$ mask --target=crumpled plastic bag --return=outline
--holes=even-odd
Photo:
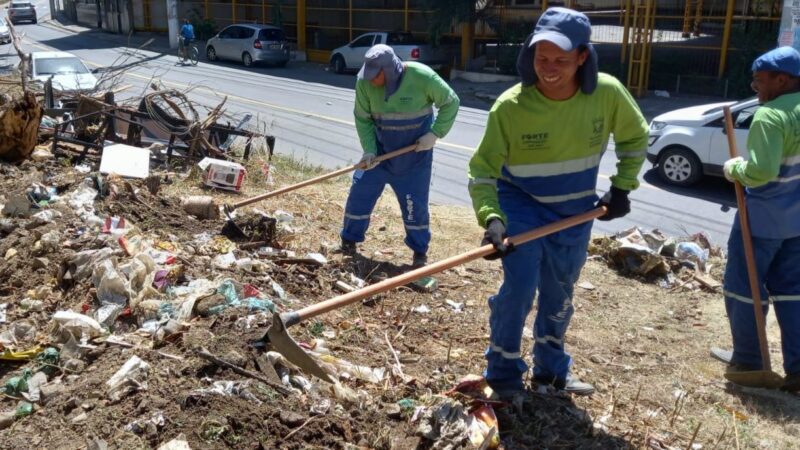
[[[463,405],[453,399],[443,399],[441,403],[424,409],[418,416],[419,423],[415,433],[433,442],[431,449],[442,450],[453,450],[461,447],[469,439],[470,419]]]
[[[73,280],[79,281],[92,275],[95,267],[100,262],[113,256],[114,250],[110,248],[106,247],[98,250],[87,250],[76,253],[68,260],[68,267]]]
[[[121,399],[129,393],[135,390],[143,390],[147,388],[147,377],[151,366],[134,354],[106,383],[108,387],[107,394],[112,401],[117,401]]]
[[[130,297],[127,280],[121,276],[117,269],[115,262],[109,258],[100,262],[94,269],[92,273],[92,281],[97,291],[97,297],[101,305],[117,305],[122,307],[126,306]]]
[[[85,342],[93,338],[101,336],[105,334],[105,329],[94,319],[85,315],[69,311],[58,311],[51,317],[55,326],[55,331],[59,331],[67,334],[79,341]]]

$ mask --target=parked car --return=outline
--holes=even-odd
[[[206,55],[208,60],[213,61],[220,59],[239,61],[248,67],[261,62],[278,66],[285,66],[290,58],[290,51],[288,42],[284,33],[280,28],[271,25],[249,24],[236,24],[227,27],[209,40],[206,45]]]
[[[16,2],[12,1],[7,7],[8,11],[8,16],[12,24],[16,24],[23,21],[29,21],[33,23],[37,23],[37,15],[34,4],[27,2]]]
[[[65,52],[54,52],[44,51],[31,53],[30,75],[32,79],[43,83],[52,78],[52,84],[55,91],[63,93],[76,93],[94,91],[99,81],[80,59],[73,54]]]
[[[661,178],[672,185],[686,186],[696,183],[705,175],[722,176],[723,163],[729,158],[728,142],[724,124],[723,107],[729,104],[734,120],[734,131],[738,148],[743,157],[747,157],[745,151],[748,131],[754,114],[760,105],[755,97],[738,102],[728,102],[708,104],[675,110],[655,117],[650,124],[650,134],[647,158],[656,167]]]
[[[9,29],[6,22],[4,18],[0,17],[0,42],[4,44],[11,42],[11,37]]]
[[[442,69],[447,63],[446,49],[442,47],[436,49],[416,38],[411,33],[395,32],[371,32],[359,36],[347,45],[335,49],[331,52],[330,67],[337,73],[344,73],[351,70],[357,70],[363,65],[365,55],[368,49],[374,45],[381,44],[389,45],[400,59],[404,61],[416,61],[424,63],[435,69]]]

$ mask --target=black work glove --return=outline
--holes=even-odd
[[[612,186],[610,190],[600,199],[596,205],[596,207],[604,206],[608,209],[606,214],[598,218],[598,220],[607,221],[623,217],[630,212],[630,201],[628,198],[629,191],[617,188]]]
[[[495,260],[504,257],[513,251],[514,247],[513,243],[504,244],[504,239],[507,237],[506,228],[502,220],[494,218],[488,222],[487,227],[482,240],[481,245],[491,244],[497,251],[484,257],[487,260]]]

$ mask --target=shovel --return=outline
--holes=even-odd
[[[307,373],[311,374],[331,383],[330,375],[320,367],[317,362],[300,347],[287,332],[287,328],[306,320],[355,302],[409,283],[423,277],[431,275],[494,253],[496,251],[490,243],[475,249],[411,271],[366,287],[298,310],[273,315],[273,322],[261,340],[252,344],[256,346],[262,346],[269,343],[271,347]],[[505,241],[518,245],[592,220],[605,214],[607,210],[604,206],[588,211],[588,212],[552,223],[509,238]]]
[[[760,287],[758,282],[756,265],[743,186],[736,180],[735,187],[740,224],[750,287],[752,295],[757,334],[759,342],[762,361],[762,370],[750,371],[725,372],[725,378],[735,384],[750,387],[779,388],[783,383],[783,378],[778,374],[772,371],[768,346],[764,313],[762,309],[762,303]],[[729,146],[730,158],[738,156],[732,117],[730,107],[724,107],[725,127]]]
[[[358,163],[351,166],[345,167],[329,173],[292,185],[231,204],[225,204],[224,209],[226,214],[230,220],[230,213],[239,208],[289,192],[332,178],[339,176],[358,169],[365,169],[364,163]],[[373,159],[374,164],[408,153],[416,149],[416,143],[406,147],[378,156]]]

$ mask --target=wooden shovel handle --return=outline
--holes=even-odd
[[[771,365],[766,332],[765,318],[762,308],[762,303],[753,246],[745,197],[744,189],[740,182],[735,181],[735,187],[739,218],[748,276],[753,302],[755,319],[763,366],[762,370],[771,372]],[[738,156],[737,146],[734,131],[733,120],[730,108],[726,105],[723,109],[725,120],[725,126],[728,142],[730,157],[734,158]]]
[[[238,202],[233,204],[228,207],[230,211],[276,196],[335,177],[342,175],[360,168],[365,168],[364,163],[358,163],[353,165],[289,186]],[[416,144],[414,144],[376,157],[372,162],[378,163],[410,152],[416,150]]]
[[[296,311],[284,313],[281,317],[287,327],[316,316],[406,284],[419,279],[460,265],[494,253],[495,251],[491,243],[466,252],[411,271],[363,288],[307,307]],[[518,245],[587,222],[604,215],[607,211],[605,207],[600,207],[590,211],[540,227],[506,239],[507,243]]]

